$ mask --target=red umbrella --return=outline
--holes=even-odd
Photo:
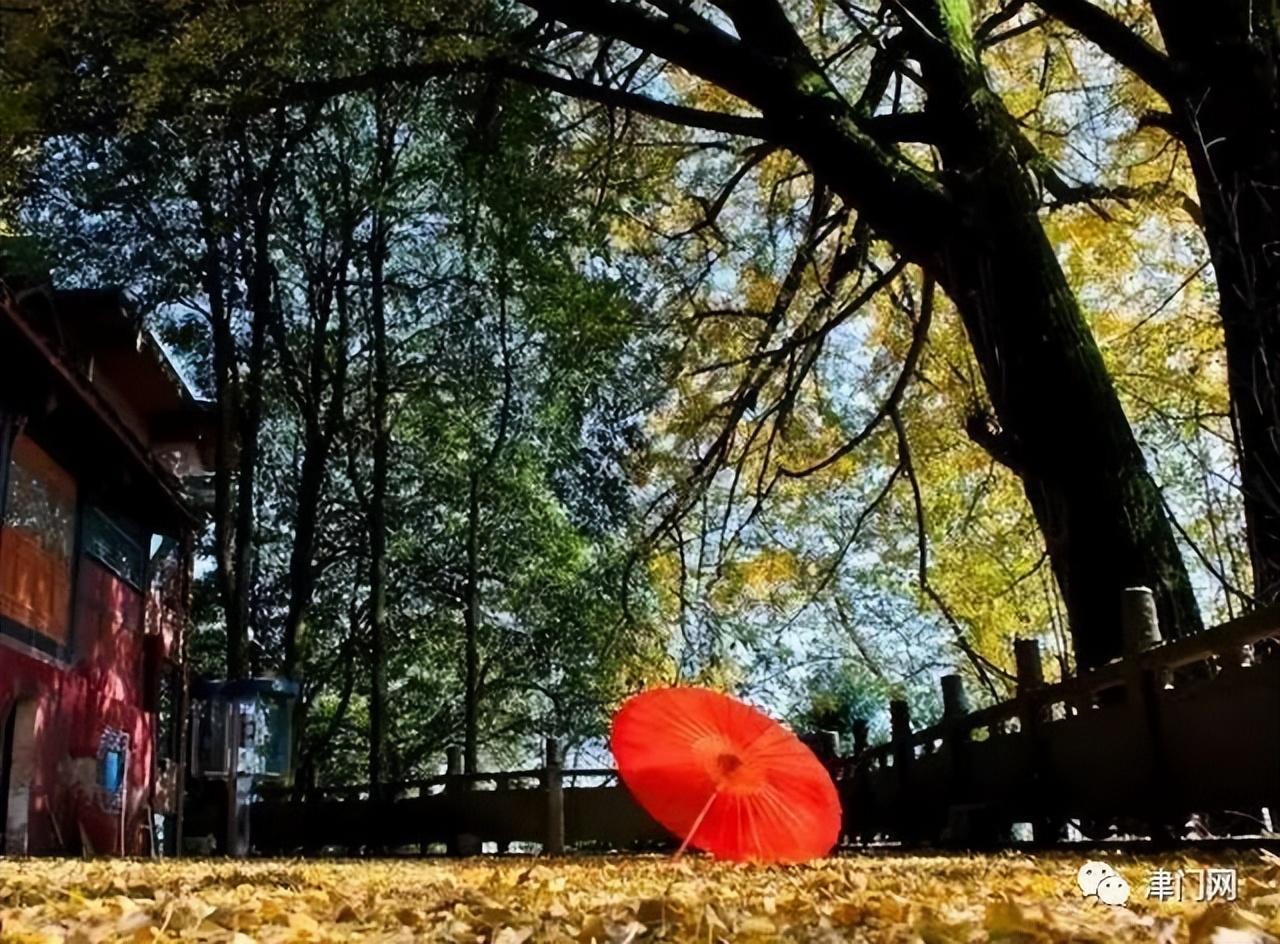
[[[719,692],[693,687],[650,690],[628,699],[614,718],[611,745],[623,781],[638,802],[661,824],[683,839],[681,853],[689,844],[725,859],[796,862],[826,855],[838,840],[842,812],[831,776],[811,751],[791,732],[756,709]]]

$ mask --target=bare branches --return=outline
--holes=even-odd
[[[914,373],[925,344],[932,318],[934,291],[934,281],[927,275],[920,314],[913,328],[913,338],[902,368],[887,398],[858,433],[837,450],[819,462],[802,469],[782,468],[781,474],[793,478],[807,477],[837,462],[867,440],[879,426],[898,406],[909,382]],[[890,282],[882,277],[873,287],[877,290]]]
[[[1162,312],[1190,285],[1210,266],[1210,260],[1206,258],[1190,273],[1157,305],[1149,312],[1140,318],[1117,337],[1123,338],[1138,331]]]
[[[911,487],[915,511],[918,553],[918,580],[921,590],[937,607],[954,632],[957,646],[970,662],[982,683],[993,697],[998,699],[1000,695],[992,678],[993,672],[1010,681],[1013,677],[980,655],[973,647],[966,635],[963,628],[942,597],[931,584],[928,577],[928,537],[922,491],[912,460],[907,433],[900,413],[896,404],[889,413],[898,443],[899,462]]]
[[[1065,178],[1055,165],[1026,135],[1011,116],[1006,116],[1009,134],[1020,163],[1039,181],[1040,187],[1054,200],[1046,202],[1050,210],[1076,205],[1087,205],[1101,218],[1112,221],[1111,213],[1102,204],[1106,202],[1118,202],[1123,205],[1131,201],[1148,200],[1160,197],[1172,197],[1178,199],[1189,216],[1198,222],[1201,216],[1199,208],[1191,198],[1165,181],[1155,181],[1138,186],[1122,185],[1105,185],[1088,182],[1074,183]]]
[[[1024,9],[1028,0],[1011,0],[1004,7],[992,14],[977,27],[974,32],[975,42],[984,43],[1002,26],[1011,21]]]
[[[881,275],[854,299],[848,303],[819,327],[807,333],[797,333],[776,348],[754,352],[745,356],[711,364],[697,369],[694,373],[701,374],[771,359],[776,363],[778,359],[802,347],[820,343],[841,324],[871,301],[875,296],[901,274],[907,265],[906,259],[898,259],[886,272]]]
[[[674,235],[670,238],[679,238],[692,235],[704,229],[715,228],[719,217],[734,192],[749,173],[771,154],[777,150],[777,146],[770,144],[763,144],[749,149],[746,159],[724,185],[715,199],[709,202],[699,200],[704,208],[704,218],[690,227]]]
[[[887,675],[877,660],[873,658],[854,622],[852,615],[847,612],[847,607],[843,599],[837,598],[834,602],[834,609],[839,623],[867,667],[878,680],[886,684],[890,681]]]
[[[1220,567],[1212,561],[1199,545],[1181,525],[1177,516],[1162,492],[1160,498],[1168,518],[1180,537],[1196,556],[1209,573],[1216,579],[1229,599],[1233,597],[1239,600],[1246,609],[1253,609],[1258,602],[1250,595],[1241,590]]]
[[[862,509],[852,527],[845,536],[831,562],[826,568],[814,591],[814,596],[823,591],[835,577],[841,564],[852,546],[861,534],[863,528],[872,515],[879,510],[891,493],[896,482],[905,470],[900,460],[890,474],[882,487],[867,505]]]

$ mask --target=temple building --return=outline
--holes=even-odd
[[[178,841],[188,686],[184,664],[184,633],[199,516],[183,487],[209,467],[208,415],[119,290],[55,290],[46,280],[8,276],[0,279],[0,845],[3,854],[55,853],[148,854]]]

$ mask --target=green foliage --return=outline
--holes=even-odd
[[[815,674],[809,684],[808,702],[800,707],[792,719],[793,726],[802,731],[834,731],[846,738],[853,729],[856,721],[869,721],[881,715],[890,693],[888,686],[857,663],[845,663],[824,669]]]
[[[273,166],[279,179],[270,208],[270,276],[273,286],[252,542],[251,669],[278,671],[285,651],[284,627],[299,586],[291,564],[304,505],[301,463],[338,387],[339,361],[344,361],[346,392],[319,499],[304,660],[308,717],[302,753],[320,779],[349,778],[359,771],[368,721],[368,519],[372,393],[370,252],[374,217],[389,231],[384,294],[390,336],[392,473],[388,491],[390,775],[432,772],[462,723],[462,601],[472,531],[478,547],[481,736],[487,764],[520,761],[550,732],[581,745],[601,738],[610,707],[657,672],[666,657],[632,564],[635,518],[625,461],[644,445],[643,421],[668,344],[660,326],[636,307],[621,282],[590,263],[588,246],[598,221],[573,202],[573,160],[540,95],[515,87],[461,81],[440,93],[353,96],[226,126],[212,139],[205,120],[147,122],[107,140],[67,135],[47,140],[24,210],[27,226],[49,234],[59,251],[61,282],[125,282],[133,288],[196,382],[211,395],[217,383],[208,263],[210,245],[224,253],[219,285],[240,378],[224,395],[234,399],[238,436],[247,434],[245,372],[251,364],[256,313],[243,285],[264,261],[251,255],[255,199]],[[224,622],[216,568],[202,565],[192,654],[199,668],[216,673]],[[379,178],[378,122],[393,126],[395,172]],[[475,480],[479,515],[470,516],[467,495]],[[210,563],[221,551],[212,531],[205,546]]]
[[[275,315],[265,362],[266,409],[252,576],[255,667],[278,667],[291,595],[302,460],[317,406],[296,395],[295,365],[318,363],[322,400],[345,362],[349,394],[324,476],[310,611],[308,748],[330,778],[358,778],[368,722],[368,514],[372,405],[370,245],[374,216],[390,228],[385,292],[392,351],[392,469],[389,493],[391,773],[431,770],[461,728],[468,541],[478,545],[482,734],[492,764],[526,753],[549,730],[598,746],[610,706],[640,685],[677,679],[737,689],[794,709],[797,724],[849,729],[853,717],[881,718],[890,691],[929,709],[939,673],[960,669],[978,700],[1007,690],[1013,636],[1039,634],[1063,672],[1072,664],[1065,619],[1045,547],[1017,476],[974,439],[972,421],[990,412],[980,371],[955,309],[938,293],[926,337],[917,337],[925,308],[923,280],[791,153],[552,95],[456,67],[531,40],[530,16],[517,4],[438,0],[284,0],[267,4],[65,1],[3,23],[10,46],[0,123],[8,147],[0,183],[27,228],[53,243],[64,281],[129,284],[206,393],[217,388],[205,256],[210,240],[222,249],[237,375],[225,395],[241,410],[255,318],[245,294],[256,202],[272,162],[279,165],[269,251]],[[1236,612],[1249,585],[1220,333],[1198,225],[1187,216],[1187,159],[1142,117],[1154,107],[1151,91],[1059,27],[1001,3],[934,3],[956,46],[979,61],[1029,147],[1023,183],[1044,199],[1043,222],[1178,524],[1203,605],[1214,618]],[[533,62],[634,80],[662,100],[739,115],[744,104],[724,89],[623,47],[540,35]],[[807,91],[857,101],[893,31],[894,10],[857,30],[829,4],[783,4],[826,75]],[[196,648],[205,667],[217,660],[221,603],[212,570],[202,580]],[[332,269],[350,307],[349,337],[341,336],[335,302],[320,305]],[[892,93],[894,106],[916,112],[928,95],[906,76]],[[898,149],[922,174],[937,171],[933,147],[911,142]],[[378,166],[378,121],[393,126],[394,171]],[[981,25],[1002,9],[1013,13],[994,42]],[[393,67],[417,77],[399,84],[377,78]],[[1128,202],[1082,194],[1122,187]],[[1146,6],[1123,7],[1146,30]]]

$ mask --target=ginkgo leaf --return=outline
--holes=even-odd
[[[890,854],[851,856],[786,867],[741,866],[694,857],[675,864],[666,856],[592,857],[541,860],[532,867],[527,859],[231,862],[191,861],[150,862],[33,860],[0,862],[0,939],[6,943],[203,940],[229,942],[437,940],[499,944],[575,940],[584,944],[653,941],[863,940],[877,944],[913,940],[936,944],[966,944],[971,941],[1150,942],[1193,944],[1275,944],[1280,937],[1274,866],[1255,854],[1215,856],[1213,862],[1172,862],[1158,855],[1107,859],[1134,889],[1127,908],[1082,898],[1077,885],[1078,855],[919,856]],[[1141,890],[1154,869],[1236,868],[1239,901],[1148,901]],[[210,916],[216,910],[219,921],[166,922],[165,913]]]

